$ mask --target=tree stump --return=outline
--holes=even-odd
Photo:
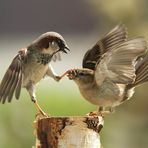
[[[34,122],[36,141],[35,148],[101,148],[100,136],[99,133],[103,126],[103,121],[104,123],[103,117],[99,116],[99,117],[92,116],[89,116],[85,117],[53,117],[38,119]]]

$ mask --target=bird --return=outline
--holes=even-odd
[[[147,43],[144,37],[138,36],[139,37],[129,38],[128,33],[126,26],[123,24],[118,24],[95,44],[94,46],[85,53],[82,63],[82,68],[71,69],[65,72],[64,75],[67,75],[69,79],[74,81],[78,87],[82,96],[88,101],[94,105],[98,106],[97,112],[91,112],[90,115],[102,115],[107,113],[111,113],[115,111],[115,107],[130,99],[134,93],[134,88],[148,81],[148,56],[146,55],[147,49]]]
[[[20,98],[21,88],[26,88],[26,89],[30,96],[32,101],[35,105],[37,109],[41,114],[46,116],[47,114],[42,110],[37,101],[35,90],[35,88],[36,84],[42,80],[45,76],[48,76],[52,78],[56,81],[58,81],[62,78],[56,74],[50,63],[52,59],[53,60],[55,61],[59,59],[60,61],[60,52],[67,53],[68,50],[69,52],[69,47],[64,39],[59,33],[55,32],[46,32],[40,36],[25,48],[20,49],[17,54],[12,61],[12,62],[8,68],[0,84],[0,103],[4,104],[6,102],[11,102],[14,95],[15,93],[15,97],[17,100]]]

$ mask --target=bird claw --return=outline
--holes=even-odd
[[[95,111],[91,111],[93,112],[90,112],[85,115],[90,116],[96,117],[101,116],[103,117],[103,116],[102,112]]]
[[[35,106],[37,110],[38,111],[37,116],[41,116],[40,117],[42,116],[43,119],[43,117],[46,118],[50,116],[44,112],[39,105],[36,99],[32,98],[32,99],[34,102]]]
[[[67,71],[67,75],[70,80],[74,79],[75,77],[76,79],[77,73],[76,69],[71,69]]]
[[[105,110],[97,111],[93,111],[87,114],[87,116],[102,116],[103,117],[107,114],[114,113],[115,112],[113,108],[108,109],[110,110]]]
[[[39,112],[35,115],[36,119],[40,119],[49,117],[49,115],[47,113],[43,112],[39,111],[41,112]]]
[[[69,79],[74,79],[75,78],[77,74],[76,69],[69,69],[71,70],[68,70],[61,76],[60,77],[61,80],[65,75],[67,75]]]

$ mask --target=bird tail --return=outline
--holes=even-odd
[[[136,75],[136,78],[134,83],[129,85],[132,87],[134,87],[142,84],[146,82],[148,82],[148,56],[146,55],[145,57],[136,64],[136,73],[135,71]]]

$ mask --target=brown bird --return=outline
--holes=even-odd
[[[53,70],[51,65],[49,64],[52,59],[57,60],[59,56],[59,52],[62,52],[67,53],[66,49],[67,50],[70,50],[69,49],[63,37],[59,34],[55,32],[48,32],[46,33],[41,35],[26,48],[19,50],[18,54],[15,56],[13,60],[5,74],[0,85],[0,102],[4,104],[6,101],[11,102],[14,92],[15,94],[15,98],[19,100],[21,89],[22,87],[26,88],[28,92],[30,95],[31,99],[35,104],[38,110],[41,114],[45,115],[45,114],[40,107],[37,102],[37,101],[35,93],[35,85],[42,79],[46,76],[52,77],[54,80],[58,81],[62,78],[56,74]]]
[[[69,70],[65,73],[70,79],[75,81],[78,86],[81,93],[84,98],[88,101],[100,107],[96,113],[100,114],[113,111],[114,107],[119,105],[125,101],[131,98],[134,92],[135,87],[148,81],[148,58],[145,54],[147,50],[147,43],[143,37],[138,37],[131,39],[127,39],[127,31],[126,27],[122,24],[118,25],[108,33],[100,40],[89,50],[86,53],[83,59],[83,69],[75,69]]]

